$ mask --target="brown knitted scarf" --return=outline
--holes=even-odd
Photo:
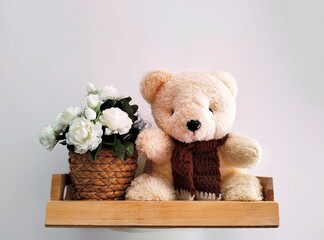
[[[176,190],[187,190],[193,195],[197,192],[215,193],[217,198],[221,192],[221,176],[219,168],[220,164],[218,154],[218,147],[224,144],[227,138],[227,134],[224,138],[217,140],[203,141],[193,142],[189,144],[177,141],[173,153],[171,160],[172,169],[174,181],[174,186]]]

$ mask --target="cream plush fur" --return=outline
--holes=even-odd
[[[152,161],[152,169],[150,173],[143,174],[136,178],[127,190],[126,199],[131,200],[165,200],[184,199],[188,200],[199,199],[209,200],[214,198],[208,193],[197,193],[195,197],[185,192],[176,194],[174,190],[171,166],[171,158],[175,139],[186,143],[223,138],[227,134],[229,134],[227,141],[219,150],[222,180],[222,200],[262,200],[262,189],[259,181],[256,177],[246,174],[242,169],[250,167],[257,163],[261,155],[261,148],[256,140],[230,133],[231,128],[235,118],[236,106],[235,100],[237,92],[236,82],[232,75],[224,72],[212,73],[186,72],[177,74],[161,71],[152,71],[145,75],[141,83],[141,92],[146,101],[151,104],[152,113],[158,127],[154,129],[146,129],[139,134],[136,145],[138,152],[147,159]],[[187,128],[187,123],[191,120],[199,121],[201,125],[199,129],[193,132]]]

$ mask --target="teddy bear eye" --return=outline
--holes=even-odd
[[[171,115],[175,114],[174,113],[174,109],[171,110]]]
[[[213,110],[210,108],[209,107],[209,111],[213,113]]]

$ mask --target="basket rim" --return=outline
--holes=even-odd
[[[137,162],[138,157],[138,153],[135,149],[133,153],[128,159],[124,160],[119,159],[114,153],[112,149],[108,148],[102,148],[98,154],[97,153],[97,158],[93,161],[91,161],[89,156],[89,152],[84,153],[82,154],[76,153],[72,151],[69,151],[68,156],[69,163],[72,164],[77,161],[90,164],[94,164],[110,162],[114,162],[115,164],[132,163],[135,161]]]

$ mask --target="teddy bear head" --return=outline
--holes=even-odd
[[[141,83],[140,89],[144,98],[151,106],[153,117],[158,127],[173,138],[179,141],[188,143],[198,141],[204,141],[223,138],[230,130],[234,121],[236,109],[236,105],[235,101],[237,90],[236,80],[229,74],[225,72],[212,73],[192,72],[186,72],[175,74],[163,71],[153,71],[145,75]]]

